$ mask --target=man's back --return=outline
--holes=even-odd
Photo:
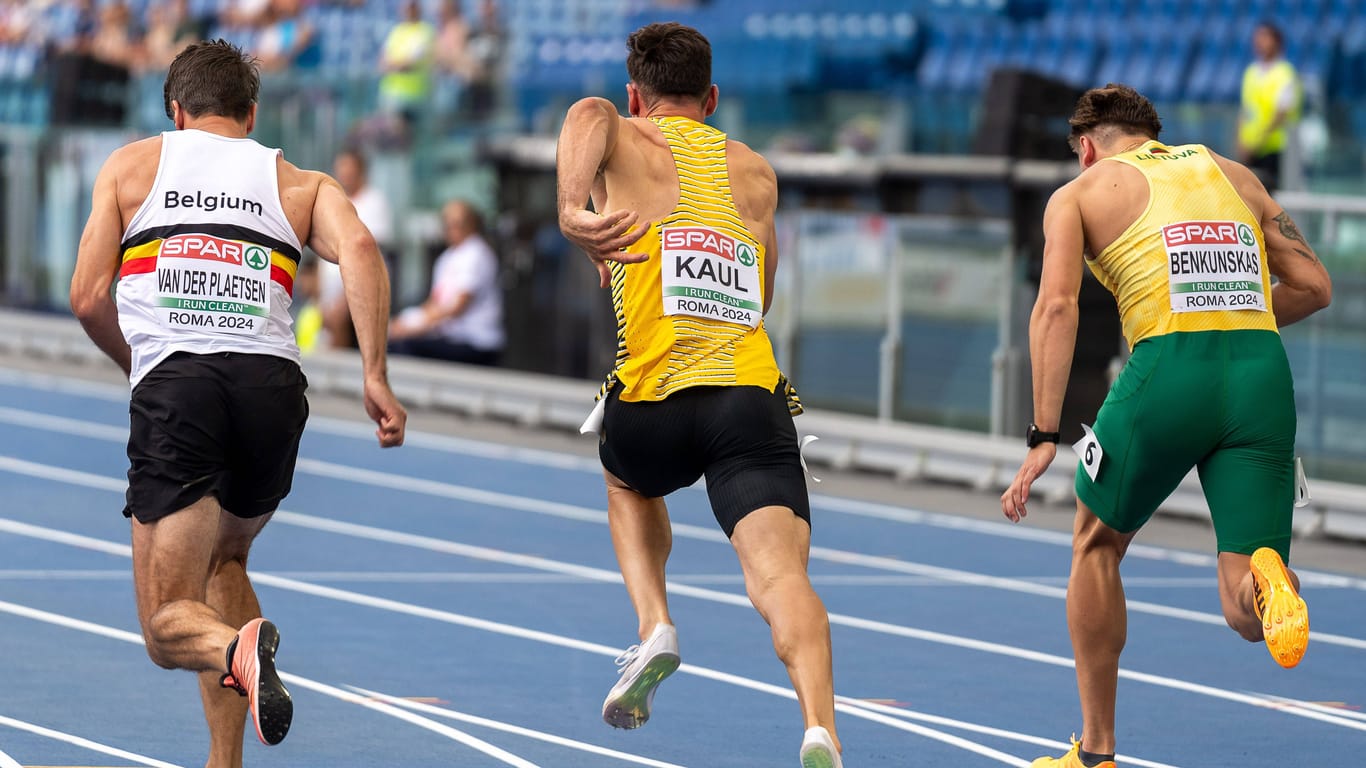
[[[110,156],[108,163],[115,175],[117,186],[117,201],[121,216],[121,230],[126,232],[135,215],[150,193],[159,172],[162,153],[163,137],[159,135],[129,144],[117,150]],[[320,186],[326,178],[322,173],[299,169],[280,156],[275,167],[279,198],[290,225],[300,243],[306,243],[311,235],[313,211]]]
[[[601,212],[625,209],[637,211],[642,222],[658,222],[673,211],[679,200],[679,186],[674,156],[665,135],[653,121],[647,118],[621,118],[618,149],[609,157],[601,177],[602,183],[594,192],[595,207]],[[759,240],[764,241],[771,229],[777,201],[776,177],[766,161],[743,143],[728,139],[726,143],[727,176],[735,205],[748,230]]]

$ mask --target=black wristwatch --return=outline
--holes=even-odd
[[[1060,443],[1060,432],[1045,432],[1038,429],[1037,425],[1031,422],[1028,428],[1026,436],[1027,447],[1032,448],[1044,442]]]

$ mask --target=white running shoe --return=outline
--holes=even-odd
[[[672,625],[659,623],[643,643],[631,646],[617,660],[620,678],[610,691],[604,703],[602,712],[604,721],[615,728],[632,729],[642,726],[650,718],[650,709],[657,686],[680,666],[680,659],[676,629]]]
[[[801,768],[842,768],[841,758],[828,731],[824,727],[816,726],[806,730],[800,752],[800,760]]]

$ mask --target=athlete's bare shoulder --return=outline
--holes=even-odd
[[[759,190],[771,192],[776,195],[777,185],[776,174],[770,163],[760,154],[741,141],[728,139],[726,148],[728,164],[732,186],[751,186]]]
[[[136,211],[151,192],[158,169],[162,144],[161,136],[157,135],[129,143],[117,149],[110,154],[101,173],[113,181],[112,187],[105,187],[114,191],[125,225],[131,220]]]
[[[292,226],[301,240],[306,241],[311,230],[311,222],[319,188],[328,182],[337,183],[323,172],[302,169],[292,164],[281,155],[277,160],[277,175],[281,203]]]

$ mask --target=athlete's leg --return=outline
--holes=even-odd
[[[260,606],[246,572],[246,563],[251,543],[269,519],[269,515],[244,520],[225,512],[220,517],[218,540],[212,555],[206,593],[206,603],[218,613],[229,626],[238,627],[261,615]],[[220,685],[221,672],[213,670],[199,673],[200,690],[210,734],[210,756],[206,768],[240,768],[248,707],[248,699]]]
[[[1074,527],[1073,556],[1066,601],[1068,625],[1076,663],[1076,674],[1083,719],[1082,747],[1091,753],[1112,753],[1115,749],[1115,710],[1119,661],[1127,636],[1127,613],[1119,565],[1135,533],[1124,534],[1108,527],[1079,500]]]
[[[132,545],[137,606],[148,654],[155,663],[165,668],[226,672],[225,651],[236,635],[237,627],[227,624],[223,616],[205,602],[208,578],[219,531],[221,508],[216,498],[207,496],[184,509],[149,523],[132,521]]]
[[[839,742],[835,727],[830,632],[826,609],[810,584],[806,569],[810,546],[810,527],[788,507],[767,506],[748,514],[736,524],[731,539],[743,569],[747,591],[753,604],[771,628],[775,651],[786,666],[801,707],[806,727],[822,726],[827,729],[838,748]]]
[[[1257,611],[1254,593],[1254,580],[1250,567],[1251,556],[1243,554],[1230,552],[1220,552],[1218,556],[1218,578],[1220,598],[1224,616],[1230,627],[1249,642],[1259,642],[1264,639],[1262,618]],[[1297,574],[1287,566],[1286,570],[1296,591],[1300,590],[1300,582]]]
[[[631,489],[609,472],[604,471],[607,487],[609,524],[614,548],[625,585],[639,620],[639,636],[644,642],[657,624],[673,624],[668,612],[665,576],[665,567],[672,547],[672,534],[664,498],[648,498]]]

